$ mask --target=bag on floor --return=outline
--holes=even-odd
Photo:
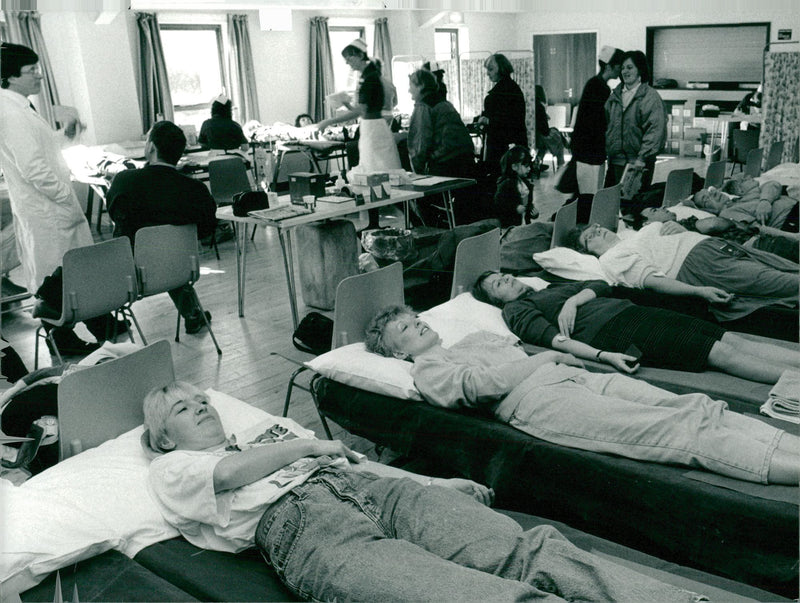
[[[316,355],[322,354],[331,350],[333,331],[333,321],[329,318],[318,312],[312,311],[305,316],[298,325],[293,334],[293,344],[298,350]]]

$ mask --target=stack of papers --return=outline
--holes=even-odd
[[[273,208],[251,211],[248,215],[268,221],[278,221],[312,213],[312,211],[301,206],[297,205],[280,205]]]
[[[779,380],[771,390],[768,399],[760,408],[761,413],[768,416],[800,424],[800,372],[792,370],[787,370],[781,376]]]

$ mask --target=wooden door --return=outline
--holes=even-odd
[[[548,104],[568,103],[574,107],[579,101],[583,86],[597,72],[597,34],[593,32],[581,33],[539,34],[533,35],[534,69],[535,82],[545,89]]]

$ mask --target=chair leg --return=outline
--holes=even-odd
[[[144,346],[148,345],[148,344],[139,324],[131,308],[127,307],[128,308],[123,309],[123,317],[129,317],[133,323]],[[133,335],[130,329],[128,329],[128,333],[130,341],[134,343]]]
[[[180,341],[180,334],[179,336],[180,329],[181,315],[179,310],[177,317],[177,320],[175,337],[175,341],[178,342]]]
[[[38,369],[39,353],[39,340],[43,338],[49,342],[55,352],[56,358],[58,362],[58,366],[64,364],[63,359],[57,347],[53,336],[52,335],[52,331],[48,332],[43,336],[41,332],[43,328],[41,325],[35,330],[35,347],[34,370]]]
[[[309,369],[305,366],[301,366],[293,372],[290,378],[285,399],[284,407],[282,416],[287,418],[293,390],[295,383],[296,378],[302,373]]]
[[[195,306],[199,311],[202,318],[208,330],[216,349],[218,355],[222,355],[222,351],[217,341],[214,333],[211,327],[210,322],[206,316],[204,309],[195,290],[192,285],[191,290],[194,298]],[[180,320],[180,313],[179,318]]]
[[[325,417],[321,411],[319,405],[314,385],[316,380],[322,376],[318,374],[313,377],[309,386],[309,390],[316,409],[324,430],[328,439],[332,440],[333,438]]]
[[[253,225],[253,230],[250,238],[251,242],[254,241],[255,236],[257,228],[257,225]]]

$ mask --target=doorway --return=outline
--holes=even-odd
[[[573,110],[578,103],[584,85],[597,71],[597,32],[592,32],[579,33],[533,34],[534,70],[535,83],[544,87],[548,104],[568,103]]]

